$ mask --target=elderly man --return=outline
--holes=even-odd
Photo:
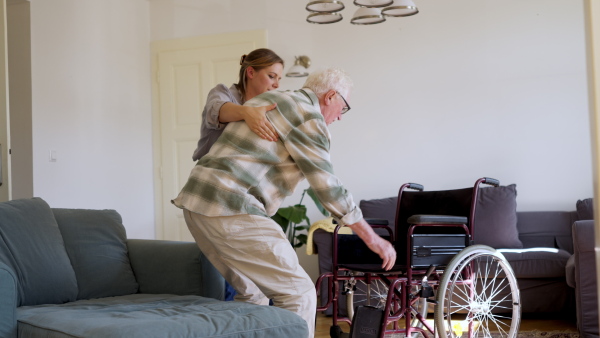
[[[348,225],[369,247],[383,259],[383,267],[389,269],[395,264],[396,254],[390,243],[378,236],[362,218],[362,214],[349,193],[334,174],[329,154],[330,136],[327,126],[338,119],[350,109],[346,99],[352,87],[352,81],[343,71],[334,68],[311,73],[301,90],[282,92],[270,91],[249,100],[246,105],[261,106],[277,103],[276,109],[268,112],[267,117],[279,134],[279,141],[273,142],[262,139],[251,130],[245,122],[231,122],[206,156],[198,161],[183,189],[173,203],[184,210],[185,220],[200,249],[238,293],[236,300],[266,305],[271,298],[274,305],[295,312],[308,322],[309,338],[313,338],[316,306],[316,296],[313,282],[299,264],[296,254],[279,225],[269,218],[277,211],[285,197],[292,194],[298,183],[305,177],[323,205],[339,223]]]

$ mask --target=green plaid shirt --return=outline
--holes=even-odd
[[[180,194],[171,202],[178,207],[207,216],[226,216],[244,214],[251,214],[269,217],[275,214],[286,196],[291,195],[300,181],[305,177],[325,208],[343,224],[354,224],[362,218],[362,214],[350,194],[334,174],[329,152],[330,146],[330,134],[321,112],[317,96],[309,89],[282,92],[274,91],[267,92],[248,101],[245,105],[262,106],[277,103],[276,109],[268,112],[267,116],[279,135],[279,141],[273,142],[262,139],[253,132],[244,121],[229,123],[210,151],[197,162]]]

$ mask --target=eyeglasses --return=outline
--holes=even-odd
[[[345,99],[340,93],[336,91],[337,94],[341,97],[344,102],[346,106],[343,108],[342,109],[342,113],[340,114],[344,114],[346,113],[351,109],[349,105]]]

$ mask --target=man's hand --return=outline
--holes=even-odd
[[[383,261],[382,268],[386,270],[390,270],[395,265],[396,257],[396,253],[395,249],[390,242],[382,238],[375,234],[376,238],[372,243],[365,242],[370,249],[374,252],[378,254]]]
[[[371,250],[380,256],[383,261],[382,268],[389,271],[394,265],[396,260],[396,251],[389,241],[385,240],[375,233],[370,225],[366,221],[362,220],[356,223],[348,225],[365,243]]]
[[[266,117],[266,112],[275,109],[276,103],[267,106],[256,107],[244,106],[244,110],[243,117],[245,121],[248,125],[252,131],[262,138],[271,141],[278,141],[278,135],[275,129],[270,122]]]

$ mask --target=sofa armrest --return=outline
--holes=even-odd
[[[139,293],[160,294],[195,295],[223,300],[225,295],[225,283],[223,278],[220,274],[200,251],[195,242],[184,242],[156,240],[129,239],[127,243],[130,261],[139,286]]]
[[[0,262],[0,337],[17,337],[17,317],[16,310],[18,302],[18,295],[17,286],[18,282],[15,273],[4,263]]]
[[[597,294],[595,248],[594,221],[589,220],[574,222],[572,231],[573,235],[575,271],[575,285],[578,328],[583,337],[598,337],[599,333],[598,322],[598,299]]]

